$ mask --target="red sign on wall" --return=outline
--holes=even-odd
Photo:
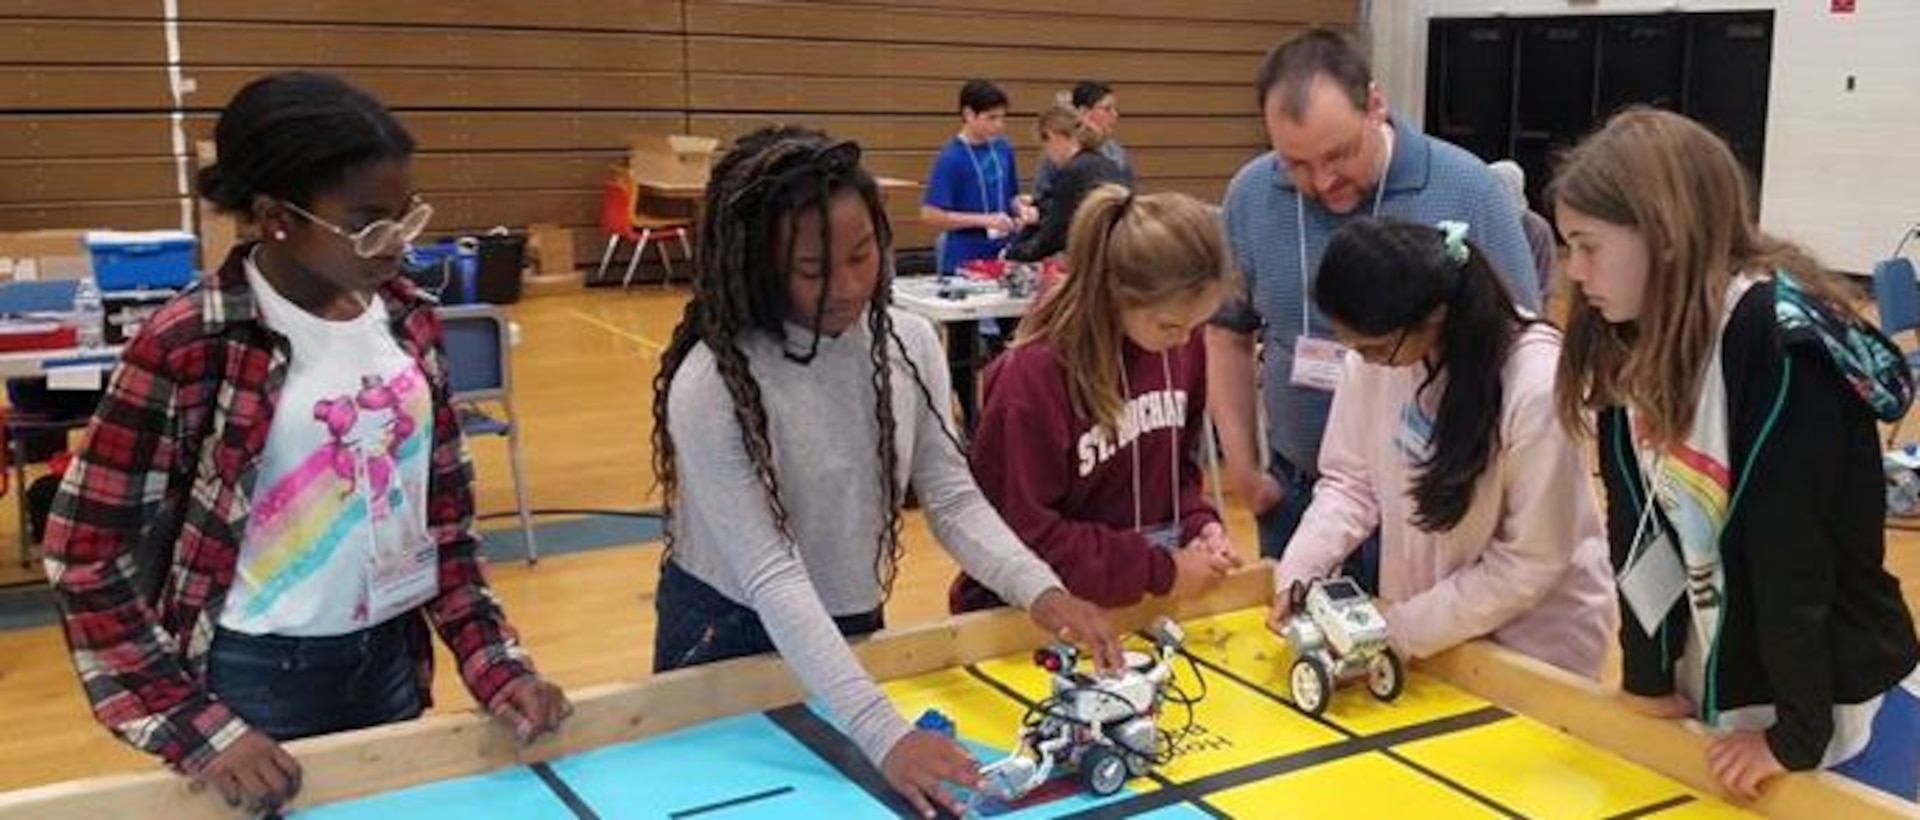
[[[1849,14],[1854,13],[1856,4],[1855,0],[1831,0],[1830,7],[1831,14]]]

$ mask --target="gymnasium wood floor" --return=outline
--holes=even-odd
[[[600,290],[533,297],[510,309],[524,336],[515,354],[515,389],[525,434],[527,475],[535,508],[637,509],[655,506],[649,447],[651,383],[662,347],[679,316],[685,293],[638,287],[629,293]],[[660,547],[631,546],[552,556],[531,568],[519,562],[497,564],[491,576],[515,624],[544,672],[568,689],[644,676],[650,668],[653,593]],[[155,763],[112,740],[89,716],[56,628],[0,631],[0,790],[85,776],[150,768]],[[891,624],[903,625],[937,618],[945,614],[945,588],[954,571],[952,561],[934,545],[922,520],[914,513],[908,520],[909,550],[889,613]],[[503,442],[475,441],[482,513],[513,509]],[[1894,530],[1889,550],[1910,602],[1920,603],[1920,535]],[[444,652],[436,692],[440,710],[471,710],[474,706],[449,669]],[[1231,499],[1228,527],[1248,555],[1254,552],[1251,521]],[[12,545],[16,526],[11,501],[0,505],[0,545]],[[33,577],[7,561],[0,580],[32,582]]]

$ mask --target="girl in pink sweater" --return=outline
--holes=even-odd
[[[1423,658],[1481,636],[1570,671],[1596,679],[1600,675],[1616,615],[1604,533],[1581,449],[1560,427],[1554,412],[1554,374],[1561,343],[1558,331],[1519,310],[1483,254],[1465,240],[1466,225],[1452,222],[1435,227],[1369,219],[1350,223],[1331,238],[1313,287],[1313,299],[1349,352],[1319,456],[1322,480],[1277,572],[1272,625],[1285,624],[1292,582],[1329,575],[1376,526],[1381,530],[1380,600],[1393,647],[1405,657]]]

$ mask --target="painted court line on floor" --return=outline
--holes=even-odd
[[[574,317],[590,325],[622,338],[635,342],[656,356],[665,352],[665,346],[651,339],[615,325],[585,312],[575,310],[569,312]]]

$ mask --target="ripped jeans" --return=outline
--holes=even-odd
[[[655,600],[657,624],[655,637],[653,669],[655,673],[774,651],[774,647],[756,611],[733,601],[685,571],[670,559],[664,562]],[[871,612],[833,618],[840,632],[847,637],[866,635],[884,627],[882,611],[877,609]]]

